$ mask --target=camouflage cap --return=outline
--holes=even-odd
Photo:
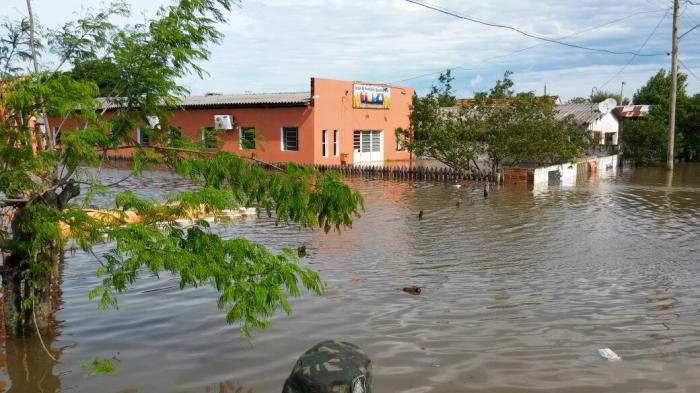
[[[283,393],[371,393],[372,372],[371,367],[371,361],[359,347],[350,343],[330,340],[319,343],[304,353],[298,360],[291,374],[287,379],[283,389]]]

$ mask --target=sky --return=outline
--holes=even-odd
[[[499,0],[482,1],[442,0],[422,1],[477,19],[515,27],[528,33],[577,45],[619,52],[657,53],[661,56],[636,56],[578,49],[537,40],[507,29],[490,27],[456,18],[401,0],[241,0],[241,5],[231,11],[228,22],[218,27],[226,36],[221,44],[211,48],[210,60],[202,65],[209,73],[202,79],[192,76],[181,81],[193,94],[292,91],[309,90],[310,76],[414,86],[420,95],[426,93],[445,69],[452,69],[457,96],[467,98],[479,91],[486,91],[508,70],[512,71],[516,91],[531,91],[542,94],[558,95],[564,100],[577,96],[589,96],[593,89],[619,92],[624,81],[624,96],[630,96],[661,68],[670,69],[671,59],[666,53],[671,52],[672,0],[611,1],[607,0]],[[32,0],[34,12],[42,25],[53,27],[72,19],[85,7],[98,7],[102,2],[85,0]],[[700,27],[680,40],[680,60],[700,78]],[[680,35],[700,23],[700,6],[681,0]],[[152,15],[159,4],[167,4],[167,0],[131,1],[133,17],[118,23],[132,23]],[[3,16],[14,19],[26,15],[26,0],[3,0]],[[688,75],[689,93],[700,93],[700,79]]]

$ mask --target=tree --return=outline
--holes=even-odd
[[[119,67],[107,58],[99,58],[101,59],[87,60],[80,59],[76,61],[70,73],[72,78],[76,80],[91,81],[95,83],[98,87],[100,96],[105,97],[112,96],[114,91],[119,88],[118,83],[120,79],[119,71]]]
[[[611,98],[615,99],[616,103],[619,105],[626,105],[630,103],[628,98],[621,97],[621,95],[607,91],[598,91],[590,96],[590,102],[595,103],[599,103],[607,99]]]
[[[560,119],[555,105],[548,100],[537,96],[531,92],[518,94],[513,98],[504,103],[487,100],[476,104],[485,125],[483,139],[493,172],[504,166],[515,166],[529,163],[539,165],[550,165],[569,161],[581,155],[587,145],[591,143],[591,134],[576,123],[571,116]]]
[[[432,92],[424,97],[414,97],[411,118],[411,130],[400,130],[406,139],[413,137],[408,146],[416,155],[434,159],[454,169],[470,171],[475,169],[481,170],[479,163],[486,157],[493,173],[505,165],[516,165],[528,162],[542,164],[566,161],[580,155],[590,140],[590,134],[576,125],[572,118],[558,119],[555,105],[545,98],[535,96],[532,92],[516,94],[513,89],[512,72],[507,71],[489,92],[478,94],[473,103],[459,107],[442,108]],[[441,90],[435,87],[432,91]]]
[[[586,98],[582,97],[573,97],[566,102],[572,104],[577,104],[590,103],[590,100]]]
[[[72,239],[78,247],[89,252],[97,242],[110,242],[110,252],[96,257],[96,271],[103,283],[88,294],[103,308],[118,305],[116,297],[142,275],[169,272],[180,279],[180,286],[210,285],[219,291],[218,306],[225,311],[228,323],[240,322],[242,331],[268,326],[268,317],[280,307],[291,312],[286,296],[297,296],[303,287],[318,294],[323,290],[318,273],[299,265],[296,254],[287,249],[277,254],[245,238],[223,239],[208,230],[205,222],[184,231],[172,223],[172,218],[242,206],[255,206],[281,223],[292,223],[303,228],[319,227],[327,231],[350,226],[362,207],[362,196],[344,184],[339,174],[290,164],[271,172],[246,159],[226,152],[210,153],[198,143],[170,138],[169,114],[186,90],[177,82],[187,74],[204,75],[198,63],[208,58],[208,47],[222,40],[216,25],[226,21],[225,14],[234,3],[230,0],[182,0],[159,9],[156,17],[144,23],[119,27],[110,22],[113,15],[128,16],[128,8],[120,2],[87,14],[57,29],[42,29],[47,48],[58,60],[58,66],[48,71],[18,75],[14,73],[28,58],[16,54],[6,57],[0,87],[0,208],[13,215],[10,224],[0,227],[0,248],[10,252],[2,267],[5,331],[10,335],[42,330],[50,323],[50,284],[59,252]],[[125,148],[133,149],[133,176],[139,176],[144,167],[156,162],[192,180],[199,188],[169,196],[163,201],[144,200],[128,190],[116,196],[113,208],[98,215],[85,212],[95,194],[105,190],[95,171],[84,165],[100,168],[108,158],[108,152]],[[110,96],[98,101],[101,81],[80,72],[61,72],[62,65],[85,66],[84,60],[93,65],[110,64]],[[55,144],[49,128],[45,133],[36,121],[42,111],[63,121],[55,126],[63,131],[60,145]],[[20,39],[1,42],[0,54],[26,53],[26,31],[19,29]],[[151,146],[139,146],[132,133],[139,126],[151,137]],[[81,130],[63,128],[69,118],[85,125]],[[157,116],[160,125],[149,127],[148,116]],[[107,102],[115,109],[109,116],[103,116]],[[131,213],[141,218],[137,223],[125,219]],[[73,200],[82,193],[81,205]]]
[[[440,107],[449,107],[455,105],[456,99],[454,95],[454,90],[452,84],[454,78],[451,73],[451,69],[447,69],[445,73],[441,72],[438,79],[439,83],[439,86],[432,86],[431,91],[429,95],[437,99],[437,101]]]
[[[493,99],[503,99],[512,98],[514,95],[514,90],[512,90],[514,83],[511,77],[513,75],[513,71],[508,70],[504,72],[503,79],[497,81],[494,87],[489,90],[488,98]]]
[[[645,165],[666,160],[666,146],[668,135],[669,102],[671,89],[671,73],[662,69],[650,78],[634,95],[634,103],[650,105],[650,113],[644,118],[624,123],[624,144],[625,154],[638,164]],[[698,114],[700,99],[698,95],[691,97],[686,93],[687,81],[687,75],[679,72],[677,88],[676,125],[675,155],[692,160],[698,159],[698,153],[700,149],[700,127],[698,123]]]

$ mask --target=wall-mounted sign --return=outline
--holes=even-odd
[[[371,85],[353,84],[353,108],[365,108],[388,109],[391,105],[391,91],[389,87],[378,85]]]

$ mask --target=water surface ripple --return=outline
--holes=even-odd
[[[355,342],[373,358],[376,392],[700,392],[700,287],[696,283],[700,267],[700,165],[680,165],[671,180],[663,169],[630,169],[603,178],[580,180],[576,187],[496,188],[486,200],[479,187],[369,180],[350,180],[366,196],[367,208],[362,218],[340,235],[277,226],[267,218],[214,228],[229,237],[246,236],[276,249],[306,243],[309,256],[303,261],[320,272],[328,288],[322,297],[307,295],[293,301],[294,315],[275,315],[272,328],[242,339],[236,327],[225,325],[223,314],[215,307],[216,293],[207,287],[179,290],[173,277],[145,278],[120,298],[121,310],[98,313],[96,303],[87,299],[87,292],[98,283],[93,259],[80,252],[67,256],[58,331],[52,347],[62,349],[60,363],[49,369],[47,378],[33,384],[20,380],[28,374],[46,376],[45,361],[31,363],[21,372],[12,350],[18,343],[8,342],[8,366],[4,371],[13,392],[105,392],[279,392],[298,355],[318,341],[333,338]],[[144,179],[129,180],[142,194],[162,199],[163,193],[188,188],[188,183],[155,171]],[[86,378],[78,364],[94,356],[118,357],[118,375]],[[599,358],[597,348],[610,347],[625,360],[611,363]],[[425,287],[420,297],[404,293],[399,289],[407,284]],[[118,179],[124,174],[117,170],[105,172],[105,177]],[[42,357],[42,351],[32,350],[32,357]],[[424,209],[423,221],[416,217]]]

